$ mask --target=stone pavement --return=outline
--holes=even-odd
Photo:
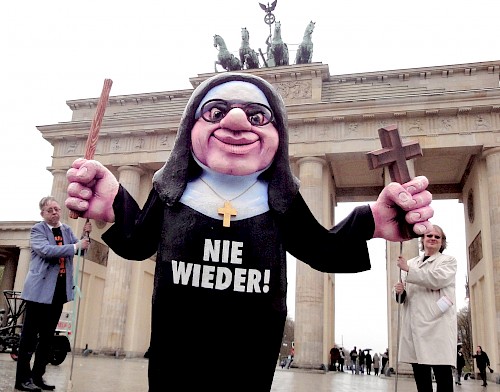
[[[90,355],[72,357],[70,354],[60,366],[49,365],[45,377],[47,382],[56,385],[56,392],[147,392],[147,359],[139,358],[128,359]],[[282,369],[277,367],[271,392],[387,392],[396,391],[395,377],[379,377],[360,374],[355,376],[349,372],[329,372],[325,373],[306,371],[295,369]],[[0,392],[15,392],[14,385],[16,363],[11,359],[9,354],[0,353]],[[489,380],[487,388],[482,388],[479,380],[462,381],[462,386],[455,386],[455,391],[468,392],[500,392],[500,385]],[[397,392],[415,392],[416,388],[412,378],[398,377]],[[73,361],[73,371],[70,370]]]

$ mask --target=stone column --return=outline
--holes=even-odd
[[[29,265],[31,256],[31,247],[21,247],[18,262],[16,275],[14,285],[14,291],[22,291],[24,284],[25,279],[29,269]]]
[[[486,170],[487,178],[486,180],[488,192],[491,241],[491,273],[490,278],[492,281],[494,300],[493,298],[494,313],[490,319],[497,320],[492,326],[496,329],[487,333],[492,338],[489,340],[492,344],[496,344],[496,347],[490,349],[490,361],[492,361],[492,367],[495,368],[495,360],[500,357],[500,275],[500,181],[500,147],[494,147],[483,152],[486,162]],[[498,361],[496,367],[498,369]]]
[[[70,224],[69,219],[69,210],[65,206],[65,201],[67,197],[67,190],[68,182],[66,176],[67,171],[58,169],[56,170],[52,170],[53,180],[51,195],[54,196],[61,206],[62,209],[61,214],[61,221]],[[78,237],[81,233],[75,233]]]
[[[296,298],[295,321],[295,354],[293,366],[303,368],[319,368],[323,363],[323,356],[324,338],[324,323],[325,319],[324,308],[324,274],[297,260],[296,273]],[[322,224],[323,196],[323,171],[327,162],[323,159],[312,157],[298,159],[299,171],[299,176],[301,183],[300,192],[317,220]]]
[[[106,354],[121,355],[123,352],[123,347],[125,332],[125,322],[127,311],[132,263],[118,256],[110,248],[108,257],[105,288],[104,286],[103,304],[99,329],[98,347],[99,351]],[[123,166],[118,168],[119,176],[119,181],[136,200],[140,189],[140,178],[142,174],[142,170],[136,167],[128,166]]]

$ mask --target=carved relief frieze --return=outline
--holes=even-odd
[[[300,143],[305,141],[304,129],[302,125],[292,125],[290,126],[289,127],[289,136],[290,142],[296,143]]]
[[[331,125],[329,124],[317,124],[312,130],[311,135],[311,139],[314,140],[321,141],[325,141],[334,140],[335,133]]]
[[[422,120],[418,118],[413,118],[415,119],[410,119],[407,123],[406,134],[409,135],[415,135],[423,133],[424,129],[423,128],[423,122]]]
[[[73,155],[77,153],[78,145],[78,141],[76,140],[68,140],[66,144],[66,149],[65,151],[66,155]]]
[[[482,246],[482,240],[481,233],[480,231],[469,246],[468,252],[469,256],[469,262],[470,270],[471,270],[480,262],[483,257]]]
[[[359,134],[359,130],[360,124],[357,122],[353,122],[346,125],[346,136],[358,136]]]
[[[163,150],[167,150],[172,149],[175,141],[176,135],[175,133],[168,133],[170,134],[165,134],[159,135],[157,139],[158,149]]]
[[[360,137],[354,130],[350,137],[346,135],[346,127],[349,126],[344,123],[335,122],[333,123],[296,124],[289,126],[289,139],[290,143],[299,143],[333,141],[342,141],[348,139],[354,139]],[[357,127],[360,124],[356,124]]]
[[[483,114],[479,114],[475,116],[474,117],[474,128],[477,129],[484,130],[488,130],[491,128],[490,125],[489,119],[484,115]]]
[[[160,134],[149,133],[138,136],[120,137],[109,138],[105,136],[98,139],[95,153],[99,155],[103,154],[135,152],[155,150],[172,150],[176,137],[176,133]],[[77,140],[71,140],[61,141],[54,150],[58,156],[83,156],[85,152],[85,148],[86,140],[79,139]]]
[[[280,94],[285,100],[304,99],[308,99],[312,98],[312,85],[311,81],[288,81],[274,84]]]
[[[134,138],[133,149],[136,150],[144,150],[146,146],[146,140],[147,140],[145,136],[142,136]]]
[[[443,117],[445,118],[441,118],[439,123],[440,125],[439,132],[442,133],[450,133],[454,131],[455,130],[456,132],[456,122],[454,118],[450,117]]]
[[[120,138],[115,138],[111,140],[110,152],[123,152],[124,141]]]

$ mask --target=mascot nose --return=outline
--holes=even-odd
[[[251,125],[249,121],[245,112],[240,108],[236,107],[232,108],[220,122],[220,125],[224,128],[241,131],[242,130],[251,130]]]

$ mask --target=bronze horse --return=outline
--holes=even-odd
[[[311,21],[307,26],[303,37],[303,41],[299,45],[297,50],[295,64],[304,64],[311,63],[312,59],[313,49],[313,44],[311,38],[316,23]]]
[[[281,35],[281,24],[278,20],[275,24],[274,34],[270,43],[270,47],[268,53],[268,59],[267,61],[269,66],[276,66],[289,65],[289,54],[287,44],[283,42]],[[270,36],[266,42],[269,45]]]
[[[239,50],[239,55],[242,66],[242,69],[254,69],[259,68],[259,61],[257,52],[250,47],[249,42],[249,34],[248,30],[244,27],[241,31],[242,40],[240,49]]]
[[[222,37],[216,34],[214,37],[214,45],[218,50],[218,60],[214,63],[215,72],[218,72],[217,65],[222,66],[225,70],[230,71],[242,70],[242,64],[238,58],[229,52],[226,46],[225,42]]]

